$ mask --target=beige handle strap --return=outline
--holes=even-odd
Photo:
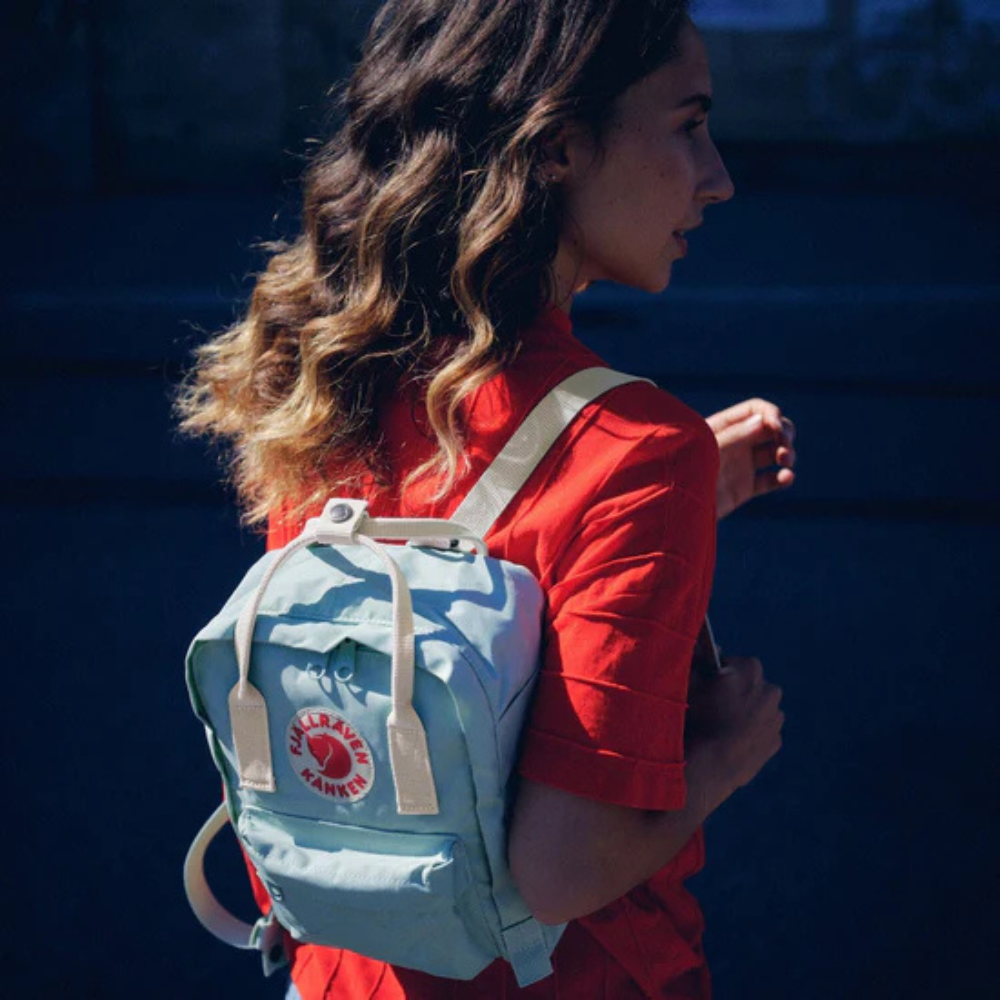
[[[204,868],[207,850],[215,837],[230,821],[226,804],[220,804],[204,824],[190,846],[184,863],[184,887],[188,902],[200,923],[215,936],[235,948],[261,951],[265,976],[286,963],[282,945],[283,931],[273,912],[251,924],[244,922],[227,910],[217,899],[209,886]]]

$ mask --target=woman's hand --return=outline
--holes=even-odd
[[[794,482],[796,454],[793,445],[795,434],[794,425],[775,404],[755,397],[708,417],[707,422],[715,434],[720,450],[720,468],[717,491],[717,515],[720,519],[751,499],[789,486]]]
[[[713,743],[717,751],[716,777],[722,779],[725,796],[751,781],[780,748],[784,714],[780,707],[782,692],[780,688],[766,681],[760,661],[756,658],[726,657],[720,674],[706,678],[696,673],[692,674],[685,734],[689,754],[701,742]]]

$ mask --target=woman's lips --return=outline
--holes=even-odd
[[[683,234],[675,231],[672,235],[677,243],[680,250],[680,253],[682,258],[686,256],[688,251],[688,244],[687,240]]]

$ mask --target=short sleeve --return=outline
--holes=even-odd
[[[717,445],[710,429],[695,413],[679,425],[656,427],[632,445],[585,504],[545,582],[548,602],[542,665],[530,721],[525,734],[519,770],[524,777],[580,795],[637,808],[668,810],[682,808],[685,799],[683,734],[692,651],[708,605],[715,556]]]

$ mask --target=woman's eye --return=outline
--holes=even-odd
[[[693,134],[696,130],[705,124],[706,120],[705,118],[701,118],[688,121],[684,126],[684,131],[689,135]]]

